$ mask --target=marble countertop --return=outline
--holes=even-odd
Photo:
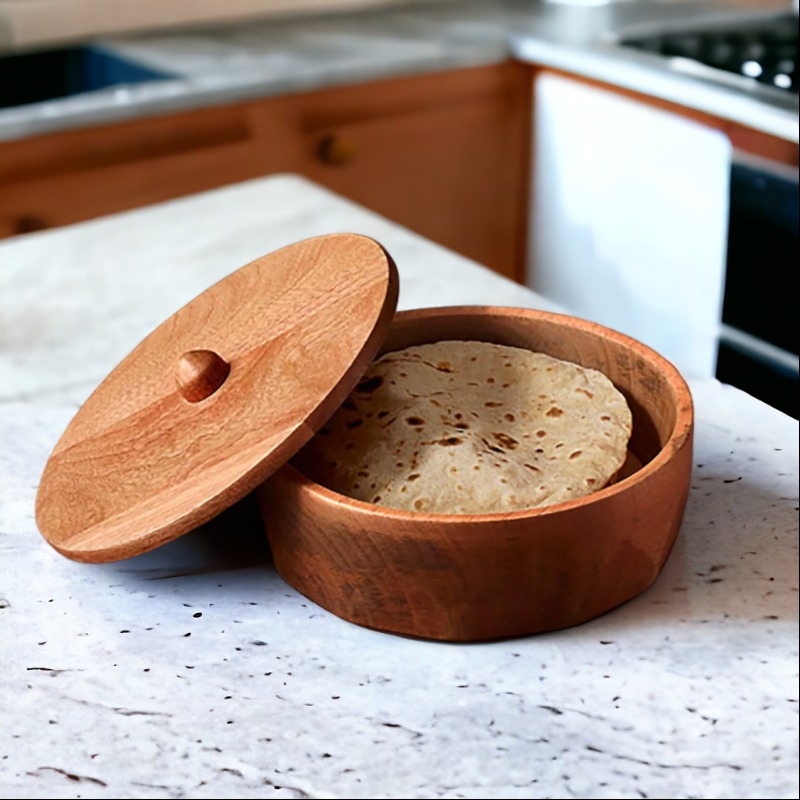
[[[715,380],[692,381],[697,421],[692,488],[681,533],[663,573],[651,589],[618,609],[572,630],[470,646],[433,643],[368,631],[331,616],[287,586],[274,571],[254,506],[248,499],[197,531],[146,555],[109,565],[77,564],[61,557],[38,536],[33,516],[35,491],[47,456],[71,416],[99,380],[143,335],[193,295],[258,255],[307,236],[347,229],[382,240],[398,262],[402,307],[471,303],[552,308],[543,298],[301,179],[279,175],[68,227],[0,242],[0,615],[4,642],[0,698],[4,735],[0,755],[0,797],[219,798],[531,798],[790,798],[798,795],[798,597],[797,592],[798,422]]]
[[[791,141],[798,141],[798,110],[796,98],[768,103],[751,94],[669,69],[643,55],[607,45],[609,35],[643,23],[690,23],[721,14],[724,18],[790,10],[788,0],[671,0],[667,2],[559,3],[536,0],[443,0],[321,16],[267,19],[221,27],[102,39],[97,43],[105,50],[169,75],[171,79],[111,88],[56,100],[0,110],[0,141],[59,130],[365,81],[497,63],[511,57],[597,79],[737,121]]]

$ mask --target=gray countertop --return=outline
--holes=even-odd
[[[89,126],[156,114],[393,77],[492,64],[514,57],[529,63],[555,67],[695,108],[760,129],[791,141],[798,141],[797,99],[772,102],[692,75],[677,73],[647,57],[609,45],[609,37],[631,26],[705,21],[714,16],[728,17],[789,10],[788,0],[701,0],[697,2],[617,2],[596,6],[528,0],[444,1],[330,15],[269,19],[227,26],[104,39],[97,44],[109,51],[175,77],[165,80],[122,86],[0,111],[0,141],[64,129]]]
[[[623,606],[579,627],[520,639],[459,646],[386,635],[350,624],[315,606],[282,581],[272,565],[260,522],[246,502],[208,525],[148,554],[111,564],[77,564],[58,555],[37,533],[33,515],[35,492],[46,458],[79,404],[132,345],[195,294],[254,257],[308,236],[345,230],[371,235],[386,245],[399,266],[402,308],[472,303],[553,308],[532,292],[297,177],[274,176],[0,243],[0,600],[4,642],[0,705],[4,734],[0,772],[0,798],[532,798],[789,798],[798,793],[797,690],[797,422],[732,387],[710,380],[690,381],[696,409],[695,458],[690,497],[678,540],[656,585]]]

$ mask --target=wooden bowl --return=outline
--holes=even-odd
[[[470,641],[522,635],[572,626],[594,618],[636,596],[657,579],[677,535],[688,495],[692,449],[693,411],[689,389],[675,368],[653,350],[628,337],[595,324],[565,316],[520,309],[463,307],[405,312],[395,316],[383,352],[446,339],[478,340],[531,349],[603,371],[626,397],[633,413],[632,452],[644,465],[634,473],[592,495],[549,506],[517,512],[480,515],[442,515],[390,509],[347,498],[308,479],[288,464],[256,490],[277,570],[287,582],[316,603],[348,621],[383,631],[447,641]]]

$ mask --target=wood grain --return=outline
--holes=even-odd
[[[338,234],[307,240],[263,257],[233,273],[181,309],[136,347],[93,393],[65,431],[48,461],[37,495],[36,516],[40,532],[62,554],[81,561],[108,561],[139,554],[174,538],[216,515],[255,487],[296,452],[345,399],[381,345],[396,305],[398,284],[395,265],[379,244],[363,236]]]
[[[554,506],[507,514],[455,516],[424,514],[382,508],[346,498],[311,482],[290,465],[283,468],[257,490],[277,569],[290,584],[319,605],[352,622],[381,630],[446,641],[472,641],[527,634],[575,625],[595,617],[634,597],[656,581],[678,532],[688,494],[692,447],[693,413],[689,389],[672,365],[639,342],[594,324],[562,316],[518,309],[454,308],[398,313],[383,350],[390,350],[448,338],[481,340],[533,349],[604,371],[627,397],[634,419],[631,449],[643,466],[638,471],[596,494]]]

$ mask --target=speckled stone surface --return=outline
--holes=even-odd
[[[343,228],[373,234],[385,242],[400,264],[404,306],[476,302],[542,306],[543,299],[299,179],[280,176],[0,244],[0,623],[2,633],[0,795],[5,798],[406,798],[789,798],[798,796],[798,596],[797,591],[798,423],[735,389],[711,380],[692,383],[697,421],[692,489],[681,534],[662,575],[652,589],[609,614],[575,629],[514,640],[466,646],[431,643],[372,632],[339,620],[294,592],[275,574],[254,506],[247,500],[202,528],[150,554],[109,565],[83,565],[59,557],[38,535],[32,514],[36,487],[49,451],[88,390],[142,334],[195,292],[257,254],[305,236]]]
[[[634,26],[690,24],[696,21],[790,10],[790,0],[648,0],[644,2],[542,2],[538,0],[432,0],[422,3],[397,3],[385,8],[321,15],[301,15],[233,23],[229,25],[106,38],[99,42],[101,49],[172,77],[166,80],[124,85],[8,109],[0,109],[0,141],[60,130],[347,84],[498,63],[515,56],[524,62],[562,69],[705,111],[797,142],[797,101],[767,102],[750,91],[733,90],[721,83],[702,81],[631,52],[602,45],[603,38]]]

